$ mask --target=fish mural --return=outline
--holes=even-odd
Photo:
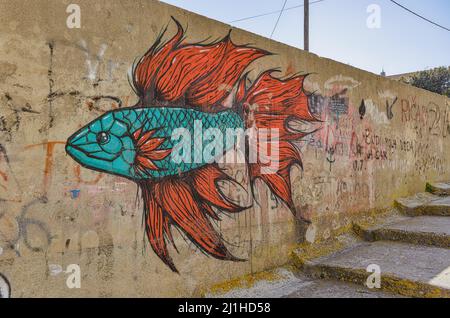
[[[221,169],[218,164],[204,159],[191,162],[179,162],[172,159],[177,144],[171,137],[176,129],[183,128],[195,137],[195,123],[201,123],[203,129],[212,128],[221,131],[239,128],[276,129],[279,136],[278,145],[277,172],[266,174],[261,172],[266,163],[259,159],[250,163],[248,149],[245,154],[248,175],[252,185],[258,177],[265,182],[275,196],[280,200],[295,214],[295,209],[291,194],[290,167],[295,164],[302,165],[300,153],[294,142],[312,132],[294,130],[289,122],[315,123],[319,121],[309,112],[308,97],[302,86],[306,75],[297,75],[282,79],[274,76],[275,70],[266,70],[251,83],[246,71],[251,63],[271,53],[258,48],[233,43],[230,33],[222,39],[212,43],[184,43],[185,30],[177,20],[173,19],[177,26],[177,33],[170,39],[163,42],[167,27],[158,37],[147,53],[134,64],[130,81],[139,101],[136,105],[107,112],[72,135],[67,141],[66,152],[76,161],[85,168],[128,178],[138,184],[143,202],[143,217],[146,236],[153,250],[172,271],[178,272],[168,250],[168,242],[176,248],[172,234],[173,227],[177,228],[204,253],[221,260],[241,261],[229,252],[220,233],[213,226],[213,220],[220,220],[220,213],[234,214],[248,209],[229,199],[223,194],[218,184],[222,181],[236,182]],[[228,143],[226,148],[215,156],[223,156],[226,151],[237,147],[237,143]],[[265,150],[266,144],[258,143],[252,145],[256,151]],[[192,153],[196,151],[197,144],[202,137],[191,140]]]

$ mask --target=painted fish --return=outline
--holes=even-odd
[[[141,190],[144,207],[145,232],[152,248],[162,261],[173,270],[177,270],[168,252],[167,241],[173,244],[172,227],[176,227],[203,252],[218,259],[239,261],[228,251],[221,236],[213,226],[212,220],[220,220],[218,212],[235,213],[247,209],[227,199],[218,186],[218,181],[235,181],[223,172],[216,163],[204,158],[188,162],[172,160],[178,144],[172,137],[180,127],[193,136],[188,150],[193,153],[203,149],[197,145],[202,138],[195,133],[195,125],[199,124],[205,129],[217,129],[224,137],[226,129],[276,129],[279,134],[279,155],[277,162],[279,168],[275,173],[265,174],[261,172],[266,163],[259,159],[251,163],[246,152],[248,172],[252,185],[258,177],[263,180],[274,194],[295,213],[295,207],[291,196],[290,167],[295,164],[301,165],[300,153],[293,142],[311,133],[292,129],[289,122],[297,120],[307,124],[318,121],[308,109],[308,97],[303,89],[304,75],[280,79],[273,76],[274,70],[262,72],[252,84],[244,72],[252,62],[270,54],[262,49],[233,44],[229,34],[221,40],[210,44],[183,43],[184,31],[181,25],[174,19],[178,29],[176,35],[166,42],[161,42],[165,31],[158,37],[154,44],[133,68],[132,77],[133,89],[139,97],[139,103],[133,107],[110,111],[87,125],[71,136],[67,141],[66,150],[71,157],[86,168],[125,177],[136,182]],[[224,148],[222,153],[212,153],[216,157],[236,146],[236,142],[223,139]],[[253,146],[256,152],[267,151],[265,144],[257,142]]]
[[[118,175],[135,180],[158,178],[185,173],[208,164],[203,153],[203,135],[195,137],[195,124],[201,127],[201,131],[212,129],[219,129],[222,133],[223,139],[221,143],[226,146],[225,151],[233,148],[235,144],[226,139],[226,129],[243,129],[244,123],[238,114],[232,111],[224,111],[217,113],[207,113],[185,108],[130,108],[109,112],[82,129],[69,139],[66,148],[68,153],[84,166],[96,170]],[[178,140],[171,138],[178,129],[183,129],[189,136],[193,136],[190,141],[191,154],[190,159],[177,163],[170,154],[177,145]],[[194,160],[195,156],[201,160]],[[193,152],[201,152],[197,155]]]

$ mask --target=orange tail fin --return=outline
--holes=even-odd
[[[217,185],[218,181],[234,181],[215,165],[208,165],[181,177],[167,178],[157,182],[146,180],[139,183],[144,201],[144,217],[146,234],[152,248],[164,263],[170,267],[172,271],[178,272],[168,252],[166,240],[174,244],[170,227],[175,226],[203,252],[218,259],[237,261],[241,260],[232,255],[227,249],[220,234],[214,228],[209,218],[220,220],[213,207],[217,208],[224,212],[235,213],[247,209],[227,200],[223,195]]]
[[[295,215],[295,209],[291,194],[290,167],[295,164],[302,166],[300,152],[293,142],[298,140],[313,132],[293,130],[288,124],[293,121],[298,121],[308,124],[319,121],[309,112],[308,97],[303,89],[303,85],[306,75],[292,77],[285,79],[278,79],[272,76],[273,70],[269,70],[260,75],[250,87],[246,87],[246,76],[241,80],[236,96],[236,100],[243,108],[245,115],[246,128],[253,127],[257,130],[264,129],[271,130],[275,128],[278,132],[278,156],[277,163],[278,169],[275,173],[264,174],[261,170],[269,164],[261,162],[259,157],[256,162],[249,162],[249,172],[252,183],[258,178],[262,179],[268,186],[272,192],[288,206]],[[261,143],[259,139],[253,151],[259,154],[270,154],[269,147],[274,145],[269,143]]]

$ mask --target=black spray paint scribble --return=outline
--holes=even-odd
[[[111,101],[116,103],[118,108],[120,108],[123,106],[123,102],[119,97],[110,95],[85,95],[80,92],[76,90],[70,91],[62,91],[58,90],[53,92],[47,96],[47,101],[52,102],[59,98],[67,96],[78,97],[79,100],[89,100],[93,102],[92,105],[88,105],[90,110],[95,110],[99,112],[105,112],[109,110],[101,109],[98,105],[101,101],[106,100]]]
[[[10,298],[11,296],[11,286],[8,280],[4,275],[0,273],[0,298]]]
[[[123,102],[120,98],[116,96],[106,95],[99,95],[89,96],[83,95],[79,90],[66,91],[54,90],[55,82],[53,78],[53,68],[54,50],[55,44],[52,42],[48,43],[50,52],[49,53],[50,57],[49,62],[48,76],[49,86],[49,92],[47,96],[47,100],[49,109],[49,114],[50,118],[49,127],[52,127],[54,121],[53,106],[53,102],[58,98],[66,96],[72,96],[91,100],[94,102],[93,109],[99,111],[103,111],[95,104],[105,99],[110,100],[117,103],[119,109],[123,106]],[[87,52],[85,48],[80,46],[76,46],[86,52]]]
[[[338,117],[342,115],[348,114],[349,104],[349,100],[346,95],[348,91],[347,89],[343,89],[343,90],[337,93],[330,97],[326,96],[316,93],[311,93],[308,97],[309,103],[309,109],[311,113],[317,116],[323,115],[326,110]]]
[[[48,128],[52,128],[55,120],[54,107],[53,103],[56,98],[67,95],[74,96],[82,96],[82,94],[78,91],[63,92],[59,91],[55,91],[54,86],[55,88],[54,72],[53,67],[54,69],[54,58],[55,44],[56,43],[52,42],[47,43],[49,50],[49,63],[47,76],[48,80],[48,85],[49,91],[47,97],[48,108],[49,116]],[[86,97],[92,99],[96,102],[104,98],[116,101],[121,108],[123,102],[118,98],[114,96],[102,96],[98,96]],[[42,133],[42,127],[40,131]]]
[[[12,99],[8,93],[5,92],[3,102],[4,100],[6,105],[9,110],[9,114],[6,114],[7,112],[0,114],[0,132],[3,133],[6,138],[6,141],[12,141],[13,132],[19,131],[20,123],[21,119],[18,111],[17,113],[11,103]]]
[[[53,74],[53,68],[54,48],[54,43],[49,41],[48,45],[50,53],[49,60],[48,76],[49,90],[49,96],[53,94],[54,83]],[[49,115],[49,127],[53,126],[54,119],[53,106],[53,101],[50,99],[48,99]]]
[[[8,165],[10,162],[10,161],[5,148],[1,143],[0,146],[0,154],[2,155]]]
[[[10,248],[15,250],[18,256],[21,254],[15,248],[17,244],[22,238],[25,246],[34,252],[41,252],[50,245],[53,237],[51,236],[50,231],[47,226],[45,222],[26,216],[30,208],[38,204],[45,204],[49,201],[46,197],[42,197],[31,201],[23,206],[20,214],[16,218],[18,226],[18,232],[15,238],[8,241]],[[44,234],[46,241],[43,245],[39,246],[33,246],[29,240],[28,231],[31,225],[35,226]],[[5,212],[0,213],[0,220],[5,216]]]
[[[0,173],[3,173],[2,179],[6,181],[8,179],[13,182],[16,186],[16,188],[15,192],[19,198],[22,196],[22,189],[16,176],[13,172],[12,168],[11,167],[10,159],[8,155],[5,147],[1,144],[0,145],[0,164],[3,160],[6,164],[6,171],[0,171]],[[2,190],[4,192],[0,192],[0,202],[4,201],[8,201],[9,197],[8,190],[7,192],[8,188],[6,185],[3,185]]]
[[[10,107],[15,113],[24,112],[32,113],[35,114],[39,114],[40,112],[33,110],[31,106],[27,101],[25,104],[25,105]],[[4,94],[6,99],[8,102],[12,102],[13,100],[13,99],[9,93],[7,92]]]
[[[387,117],[390,121],[391,120],[394,118],[393,110],[392,112],[393,107],[396,103],[398,99],[398,97],[397,96],[391,104],[390,105],[388,100],[386,100],[386,111]]]
[[[0,115],[0,132],[1,132],[0,136],[2,140],[11,141],[13,136],[13,133],[18,131],[21,125],[22,117],[22,113],[39,114],[39,112],[32,109],[31,103],[24,101],[17,101],[17,98],[13,98],[9,92],[5,92],[0,98],[0,102],[5,106],[5,110]]]
[[[364,117],[366,113],[366,107],[364,99],[363,99],[360,105],[359,110],[360,118],[361,120],[365,118]]]
[[[327,150],[327,154],[328,154],[326,158],[329,164],[329,168],[331,172],[332,165],[336,160],[334,156],[335,152],[335,148],[333,147],[329,147],[328,152]]]

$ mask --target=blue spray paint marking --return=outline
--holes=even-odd
[[[73,199],[75,199],[79,197],[80,191],[79,189],[73,189],[75,190],[70,190],[72,200]]]

